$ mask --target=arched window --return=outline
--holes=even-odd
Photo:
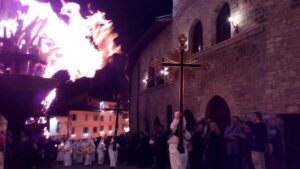
[[[230,18],[230,8],[228,3],[225,3],[221,9],[217,17],[216,26],[216,43],[219,43],[230,38],[231,36],[231,26],[229,21],[228,20],[229,16]]]
[[[197,21],[196,23],[192,25],[190,38],[192,39],[191,44],[191,46],[190,46],[193,53],[200,52],[198,51],[202,50],[203,46],[203,29],[201,21]]]

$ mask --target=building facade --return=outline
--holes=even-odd
[[[99,106],[100,110],[94,111],[72,110],[69,113],[69,117],[54,117],[50,119],[50,136],[58,136],[62,138],[64,136],[68,136],[72,139],[94,138],[114,135],[116,118],[116,113],[112,110],[103,110],[106,109],[113,109],[116,107],[116,103],[112,102],[100,102]],[[120,115],[118,120],[119,122],[118,135],[129,131],[129,125],[128,112],[124,111]]]
[[[161,82],[161,71],[154,70],[153,60],[161,60],[168,62],[170,58],[169,53],[174,51],[178,47],[177,37],[183,33],[188,37],[187,52],[191,53],[190,57],[195,59],[200,63],[209,63],[209,69],[205,71],[201,69],[186,70],[186,76],[184,88],[184,108],[186,117],[192,115],[194,119],[201,118],[210,118],[217,122],[221,130],[230,123],[230,116],[236,115],[244,117],[255,111],[259,111],[267,115],[280,117],[284,121],[283,127],[289,124],[289,128],[299,128],[296,120],[300,121],[300,42],[298,37],[300,33],[300,6],[298,0],[268,0],[264,1],[258,0],[179,0],[173,0],[173,15],[162,18],[158,18],[152,27],[138,43],[130,55],[131,95],[130,124],[132,130],[152,131],[158,123],[168,126],[172,118],[174,111],[179,109],[179,90],[178,81],[174,75],[168,74],[163,78],[172,79]],[[298,134],[290,132],[285,136]],[[292,121],[286,121],[286,119],[295,119]]]

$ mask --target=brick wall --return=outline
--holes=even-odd
[[[195,19],[201,20],[203,26],[204,46],[204,50],[196,54],[200,60],[208,62],[211,66],[209,70],[205,72],[200,70],[195,71],[195,77],[189,81],[186,81],[185,90],[185,108],[191,110],[196,117],[204,117],[207,105],[211,98],[216,95],[221,96],[227,103],[230,109],[231,113],[243,116],[254,111],[260,111],[271,114],[282,113],[299,113],[300,103],[300,42],[299,38],[300,32],[300,5],[294,5],[291,0],[269,0],[265,1],[257,0],[232,0],[226,1],[230,4],[231,16],[239,15],[241,19],[239,25],[240,28],[239,33],[235,33],[232,27],[232,38],[219,44],[215,44],[215,25],[218,12],[225,2],[221,0],[213,0],[207,1],[203,0],[185,1],[178,3],[174,0],[173,20],[172,24],[156,37],[141,54],[139,59],[140,65],[140,79],[142,80],[147,73],[149,65],[152,59],[163,57],[171,50],[175,49],[177,44],[176,40],[179,33],[185,33],[187,36]],[[178,108],[178,88],[176,80],[170,85],[166,85],[150,89],[145,89],[144,83],[139,83],[140,87],[140,92],[132,92],[131,108],[136,107],[136,96],[139,94],[140,125],[143,130],[143,119],[148,119],[151,127],[155,116],[159,117],[161,122],[165,124],[166,105],[172,105],[173,109]],[[137,67],[133,72],[132,90],[136,91],[137,85]],[[135,114],[137,110],[131,110],[131,117]]]

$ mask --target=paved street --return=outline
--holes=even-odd
[[[110,169],[109,165],[108,164],[102,165],[97,165],[95,164],[91,166],[77,165],[77,164],[70,167],[65,167],[62,165],[56,164],[55,163],[51,169],[69,169],[67,168],[76,169]],[[122,165],[121,166],[117,166],[116,169],[136,169],[138,168],[134,166],[130,166]]]

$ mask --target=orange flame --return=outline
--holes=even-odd
[[[44,60],[47,62],[47,66],[43,74],[44,77],[50,77],[59,70],[68,70],[72,80],[85,76],[89,77],[93,77],[97,69],[102,69],[112,55],[121,51],[120,46],[117,46],[114,41],[118,36],[113,30],[113,23],[105,18],[105,14],[99,11],[86,18],[88,19],[83,18],[80,13],[80,6],[75,3],[66,3],[62,0],[63,6],[60,13],[69,17],[69,22],[67,23],[63,22],[52,10],[50,3],[42,3],[32,0],[19,0],[23,6],[28,6],[28,10],[24,13],[19,9],[17,18],[0,21],[0,37],[4,37],[17,36],[16,39],[15,45],[19,47],[21,51],[28,53],[33,51],[32,48],[36,48],[35,52]],[[18,28],[21,30],[16,30]]]

